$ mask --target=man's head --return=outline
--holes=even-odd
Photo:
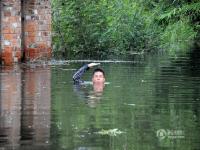
[[[103,83],[104,85],[105,79],[105,74],[103,70],[99,68],[98,68],[93,71],[93,75],[92,80],[93,84],[99,83]]]

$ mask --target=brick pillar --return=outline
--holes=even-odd
[[[50,58],[51,54],[51,9],[50,0],[24,0],[23,3],[23,12],[24,12],[23,16],[24,20],[23,19],[24,33],[24,43],[25,55],[25,59],[29,61],[33,61]]]
[[[0,58],[3,64],[7,65],[11,65],[13,62],[17,62],[20,60],[21,56],[21,0],[1,0],[0,3],[1,7],[0,11],[1,10],[0,14],[1,14],[0,20],[1,26],[1,33],[0,31],[1,36],[1,40],[0,44],[1,44],[0,48],[1,48],[0,54]]]

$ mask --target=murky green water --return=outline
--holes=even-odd
[[[101,63],[101,67],[105,70],[107,83],[104,88],[103,92],[94,92],[91,84],[87,84],[83,86],[79,87],[74,86],[72,80],[73,72],[87,62],[81,63],[68,63],[56,65],[38,67],[32,66],[31,67],[17,66],[13,68],[2,68],[0,75],[1,84],[0,117],[0,150],[9,149],[26,149],[87,150],[128,150],[143,149],[147,150],[164,149],[200,149],[200,57],[187,55],[179,58],[153,57],[140,61],[115,63],[107,62]],[[92,70],[89,70],[84,76],[84,81],[90,81]]]

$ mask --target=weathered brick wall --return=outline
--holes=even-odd
[[[1,16],[0,19],[1,26],[0,27],[1,42],[0,43],[0,60],[3,64],[7,65],[11,64],[15,62],[19,62],[24,54],[26,61],[34,61],[43,59],[47,59],[51,57],[51,9],[50,0],[1,0],[0,3],[1,8],[0,11]]]
[[[49,58],[51,53],[51,13],[50,0],[27,0],[29,1],[24,1],[23,5],[24,21],[23,19],[24,29],[24,36],[25,42],[24,40],[25,56],[26,60],[35,60],[43,58]]]
[[[14,62],[18,62],[20,60],[21,56],[21,0],[1,0],[1,58],[4,64],[10,64]]]

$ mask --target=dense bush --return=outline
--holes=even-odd
[[[133,56],[136,54],[142,54],[151,51],[163,50],[168,51],[172,54],[175,55],[180,52],[185,52],[189,47],[189,43],[191,43],[197,35],[199,30],[199,20],[200,2],[196,1],[182,0],[138,0],[83,0],[52,0],[53,32],[53,47],[55,56],[61,56],[67,59],[85,59],[89,58],[95,59],[118,58],[122,58],[128,56]]]

